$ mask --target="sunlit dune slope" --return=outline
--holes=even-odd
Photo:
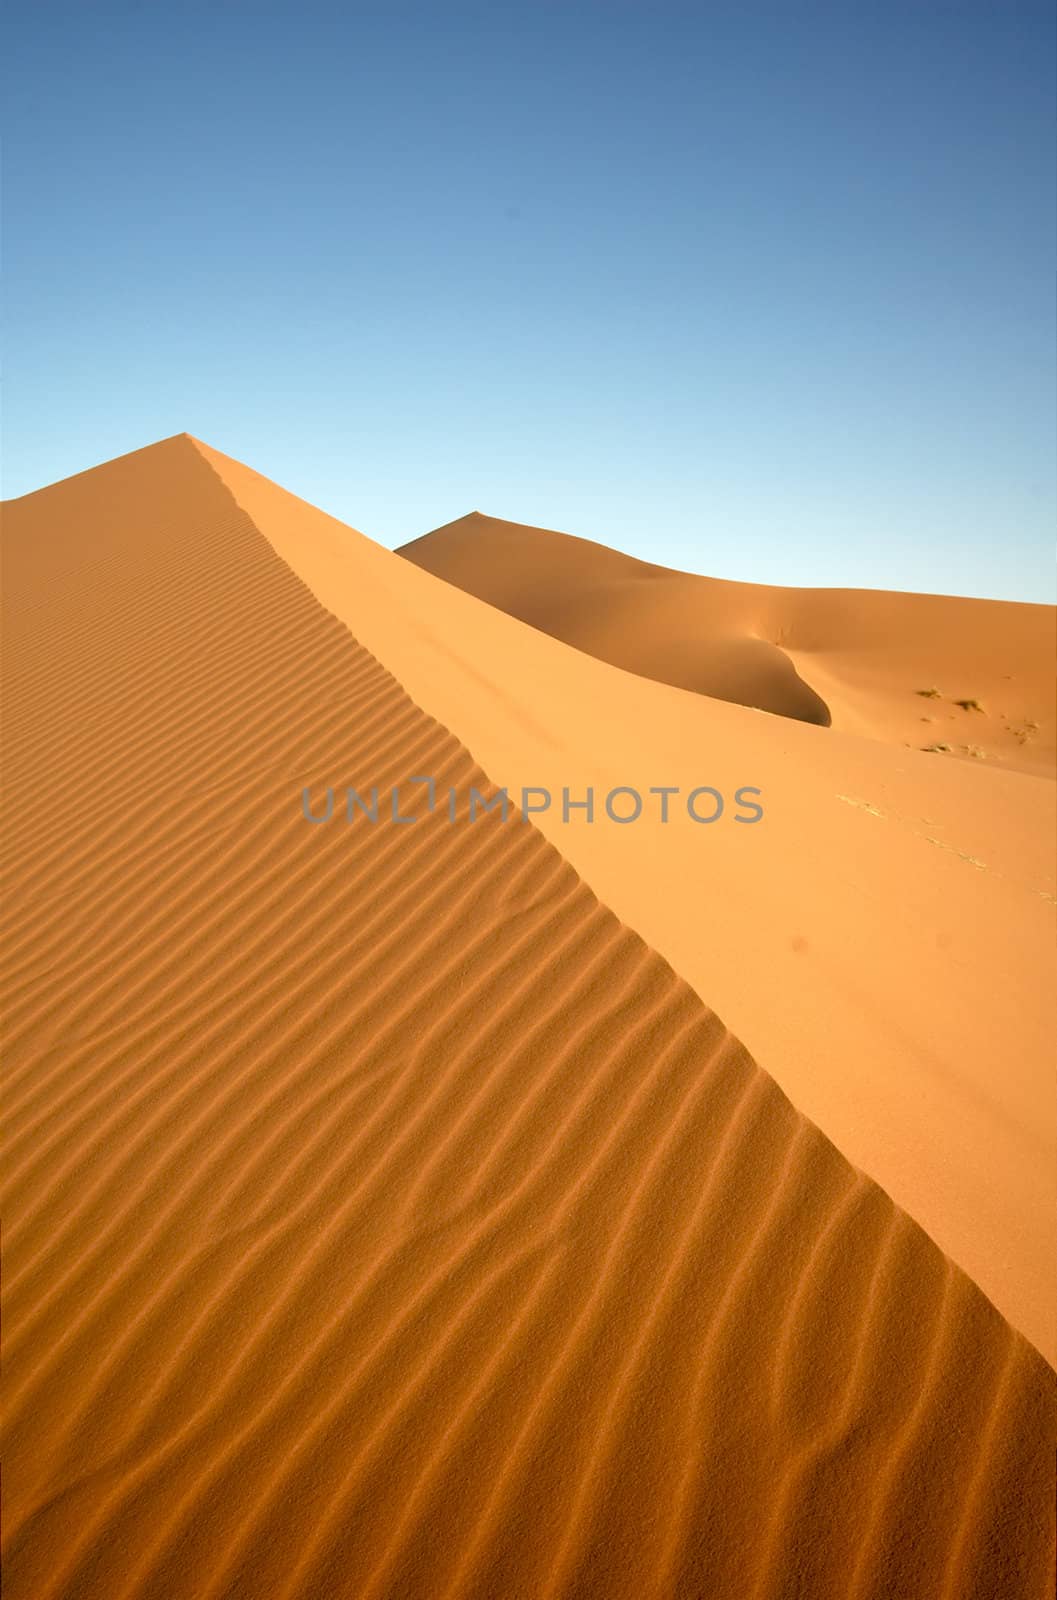
[[[1053,607],[942,596],[855,590],[777,588],[700,577],[652,565],[587,540],[474,513],[405,545],[397,552],[421,567],[583,651],[658,681],[729,701],[918,749],[1054,777],[1057,613]]]
[[[956,762],[694,695],[615,668],[548,636],[407,562],[222,455],[202,447],[245,511],[314,592],[390,668],[418,703],[459,734],[494,781],[512,790],[544,785],[555,798],[535,821],[603,900],[707,999],[802,1110],[903,1205],[1051,1360],[1057,1352],[1052,1266],[1057,1247],[1052,1197],[1057,1144],[1053,1098],[1057,786],[1019,773]],[[632,826],[612,823],[602,802],[614,786],[634,786],[644,797],[643,815]],[[701,784],[717,788],[726,807],[714,826],[688,817],[686,796]],[[735,823],[740,786],[759,787],[765,817],[753,827]],[[574,800],[598,797],[593,822],[578,808],[563,817],[562,789]],[[680,789],[664,824],[655,785]]]
[[[12,504],[5,515],[5,1295],[4,1578],[8,1600],[291,1600],[722,1597],[1042,1597],[1052,1574],[1053,1372],[919,1227],[809,1123],[666,962],[607,910],[544,835],[517,817],[466,819],[471,789],[496,795],[474,757],[298,579],[189,439],[181,436]],[[300,789],[401,784],[414,772],[455,793],[458,821],[405,785],[397,821],[306,821]],[[344,529],[341,558],[361,567],[363,607],[382,596]],[[414,583],[402,616],[407,631],[445,624],[414,609]],[[415,569],[382,551],[398,589]]]

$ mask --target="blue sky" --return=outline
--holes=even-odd
[[[341,4],[37,4],[6,22],[4,242],[5,355],[3,493],[11,497],[185,428],[391,546],[474,509],[596,538],[657,562],[733,578],[1052,599],[1057,498],[1057,371],[1054,20],[1050,3],[639,3]]]

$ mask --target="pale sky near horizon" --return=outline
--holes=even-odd
[[[50,4],[10,7],[5,25],[3,494],[12,497],[184,429],[391,546],[473,510],[573,532],[677,568],[760,582],[864,586],[1053,601],[1057,502],[1057,193],[1054,7],[1032,1],[736,4],[524,1],[513,4]]]

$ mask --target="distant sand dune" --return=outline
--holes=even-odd
[[[1054,662],[1057,657],[1057,617],[1052,606],[877,591],[779,588],[701,577],[650,564],[587,540],[474,513],[402,546],[397,552],[421,567],[581,650],[641,675],[730,702],[907,746],[1052,777],[1056,768]]]
[[[1044,1596],[1053,1568],[1054,1373],[912,1220],[805,1120],[684,982],[597,900],[553,846],[521,820],[450,824],[407,790],[414,825],[304,821],[300,789],[399,783],[418,772],[494,794],[472,756],[311,596],[184,435],[13,504],[6,513],[5,1208],[5,1594],[12,1600],[595,1597],[599,1600]]]

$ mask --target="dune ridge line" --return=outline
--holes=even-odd
[[[923,1230],[806,1119],[673,969],[607,909],[537,828],[505,829],[497,815],[453,830],[420,799],[417,826],[387,833],[306,827],[294,808],[305,771],[342,773],[352,786],[429,769],[462,794],[496,788],[455,735],[424,711],[287,566],[183,435],[18,502],[5,517],[5,704],[11,713],[4,871],[5,1160],[5,1587],[12,1600],[268,1597],[538,1597],[1043,1596],[1053,1565],[1054,1373]]]

